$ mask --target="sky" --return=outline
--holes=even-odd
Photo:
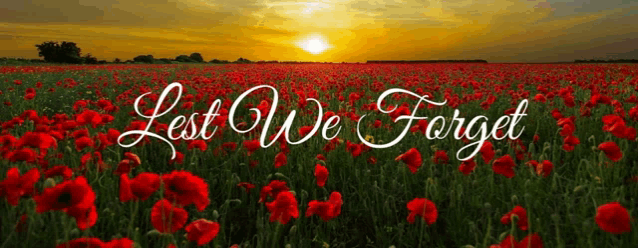
[[[276,0],[149,0],[141,2],[130,0],[22,0],[18,1],[0,1],[0,57],[38,58],[36,45],[46,41],[73,41],[80,47],[83,55],[89,53],[101,60],[130,59],[136,56],[149,54],[157,58],[173,58],[182,54],[201,53],[205,60],[219,59],[234,61],[241,57],[253,60],[359,62],[374,60],[484,59],[490,62],[554,62],[581,59],[638,59],[638,1],[622,0],[479,0],[372,0],[306,1]]]

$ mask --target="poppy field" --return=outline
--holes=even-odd
[[[0,67],[0,155],[0,247],[475,247],[506,248],[575,247],[638,247],[638,234],[633,216],[638,216],[638,158],[635,126],[638,121],[638,66],[618,64],[270,64],[172,65],[36,66]],[[519,137],[507,136],[509,125],[494,125],[499,117],[513,115],[523,99],[529,101],[525,114],[511,131]],[[422,102],[408,94],[394,94],[377,103],[380,94],[397,87],[445,104],[439,106]],[[469,160],[459,160],[475,148],[461,149],[480,139],[480,123],[494,131]],[[169,139],[172,146],[154,136],[122,135],[134,130],[147,130],[163,137],[198,134],[196,139]],[[158,106],[164,88],[175,81],[184,87],[180,98],[174,91]],[[268,89],[255,90],[233,106],[241,94],[259,85],[273,86],[278,92],[278,101]],[[478,116],[486,117],[472,127],[466,122],[454,122],[455,110],[467,121]],[[325,133],[314,130],[315,124],[330,125],[330,119],[340,121]],[[387,144],[405,132],[401,141],[387,148],[374,148],[365,144]],[[203,115],[214,107],[219,109],[214,119]],[[401,117],[412,115],[429,118],[410,121]],[[150,122],[154,111],[167,112]],[[261,147],[261,136],[271,146]],[[139,138],[138,144],[122,147]]]

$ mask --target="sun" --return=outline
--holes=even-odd
[[[322,37],[318,36],[313,36],[302,41],[298,44],[300,48],[312,54],[320,54],[327,50],[330,46],[324,41]]]

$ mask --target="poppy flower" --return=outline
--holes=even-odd
[[[65,210],[68,215],[74,217],[76,221],[77,226],[79,230],[84,230],[91,227],[96,223],[98,216],[95,205],[93,205],[87,208],[81,207],[72,207]]]
[[[515,206],[511,211],[502,216],[501,221],[502,224],[507,225],[511,223],[511,219],[513,215],[517,215],[518,219],[516,224],[520,230],[524,231],[528,230],[528,221],[526,209],[520,206]]]
[[[186,206],[190,204],[194,204],[200,212],[204,210],[206,206],[210,203],[208,184],[201,178],[192,174],[191,172],[185,171],[173,171],[169,174],[164,174],[161,178],[164,185],[164,197],[169,200],[172,201],[181,206]]]
[[[306,217],[309,217],[313,215],[317,215],[321,217],[324,221],[328,221],[336,217],[340,214],[342,202],[341,198],[341,194],[337,192],[332,192],[328,201],[321,201],[313,200],[309,202],[307,211],[306,212]]]
[[[415,175],[419,167],[421,167],[422,163],[422,158],[420,152],[415,148],[411,148],[411,149],[395,158],[395,162],[400,160],[407,164],[410,171]]]
[[[45,178],[51,178],[57,176],[62,176],[63,179],[66,180],[70,179],[72,175],[73,171],[67,166],[63,165],[59,165],[48,169],[44,172],[45,176]]]
[[[81,248],[88,247],[103,248],[107,247],[105,243],[101,240],[99,238],[89,237],[82,237],[84,238],[80,238],[74,239],[66,243],[60,244],[55,247],[58,248]]]
[[[599,206],[597,209],[595,220],[598,225],[603,231],[608,232],[614,234],[620,234],[631,231],[630,216],[628,211],[621,205],[617,202],[612,202]]]
[[[517,248],[518,243],[513,235],[509,234],[497,245],[491,245],[490,248]]]
[[[326,182],[328,178],[329,172],[326,167],[319,164],[318,163],[315,167],[315,171],[314,173],[316,180],[317,186],[320,187],[324,187]]]
[[[162,233],[172,233],[180,229],[184,226],[186,222],[188,217],[188,213],[184,209],[177,207],[173,206],[167,199],[162,199],[155,203],[151,211],[151,222],[153,226],[157,230]]]
[[[275,200],[271,202],[266,203],[267,208],[271,214],[270,218],[270,222],[278,221],[282,224],[286,224],[291,218],[298,218],[299,214],[295,197],[291,192],[287,191],[288,192],[282,192],[277,195]]]
[[[75,146],[77,151],[80,151],[87,147],[89,147],[90,148],[94,146],[94,143],[92,139],[88,137],[84,136],[77,139],[75,141]]]
[[[82,175],[72,180],[62,182],[62,183],[50,188],[45,188],[41,194],[34,197],[36,204],[36,212],[40,213],[55,210],[64,210],[69,208],[84,209],[91,208],[94,204],[96,196],[86,179]]]
[[[541,238],[537,233],[533,233],[528,235],[520,241],[519,241],[517,246],[515,247],[518,248],[543,248],[543,243]]]
[[[433,158],[433,162],[436,164],[447,164],[449,160],[449,158],[445,150],[437,150]]]
[[[459,167],[457,169],[465,175],[469,175],[475,169],[476,165],[473,158],[462,162],[461,163]]]
[[[10,151],[4,154],[4,158],[10,161],[10,162],[14,162],[23,161],[29,163],[35,163],[36,161],[37,155],[36,151],[30,148],[24,148],[16,150]]]
[[[493,159],[495,154],[492,143],[488,141],[485,141],[481,147],[479,151],[485,164],[487,164]]]
[[[237,184],[237,187],[243,187],[245,189],[246,193],[248,193],[249,194],[251,189],[255,188],[255,185],[247,182],[241,182]]]
[[[127,238],[121,238],[117,239],[114,239],[106,243],[106,247],[113,248],[132,248],[134,247],[134,243],[131,239]]]
[[[324,155],[322,154],[318,154],[316,157],[317,160],[326,161],[326,159]]]
[[[287,191],[289,191],[289,188],[287,186],[285,181],[276,180],[272,180],[267,186],[262,187],[260,194],[260,197],[259,202],[265,202],[267,196],[269,196],[275,199],[279,193]]]
[[[184,160],[184,156],[182,152],[176,151],[175,158],[176,159],[171,159],[169,162],[171,165],[176,163],[177,164],[182,164]]]
[[[120,177],[120,186],[119,197],[121,202],[125,202],[133,200],[140,200],[144,201],[160,188],[160,176],[156,174],[152,173],[145,172],[141,173],[134,178],[130,180],[127,174],[122,174]]]
[[[33,168],[22,175],[20,175],[19,169],[14,167],[15,168],[10,168],[7,172],[7,177],[2,181],[0,181],[0,197],[6,197],[7,201],[10,205],[17,206],[21,197],[25,196],[29,196],[35,192],[34,184],[39,180],[40,174],[37,168]]]
[[[220,229],[220,227],[218,223],[204,219],[199,219],[192,222],[185,227],[185,231],[187,232],[187,239],[190,241],[195,241],[199,246],[203,246],[213,240],[217,235]]]
[[[406,220],[410,223],[414,223],[416,216],[421,216],[424,221],[429,225],[431,225],[436,222],[437,217],[438,213],[437,209],[434,203],[428,199],[424,198],[416,198],[407,203],[407,207],[410,212]]]
[[[363,144],[358,144],[352,143],[349,141],[347,141],[346,144],[346,151],[350,152],[353,157],[358,157],[363,151]]]
[[[535,168],[536,169],[536,173],[541,176],[546,177],[550,174],[554,167],[553,163],[552,162],[548,160],[544,160],[543,162],[538,164]]]
[[[194,149],[198,149],[203,152],[207,150],[207,143],[203,140],[193,140],[188,143],[187,149],[190,150]]]
[[[623,156],[622,152],[615,142],[611,141],[607,141],[609,142],[604,142],[600,144],[599,143],[598,149],[604,152],[607,157],[611,160],[615,162],[617,162],[621,160]]]
[[[313,127],[314,126],[303,126],[299,128],[298,133],[300,136],[301,137],[305,137],[312,131]]]
[[[57,148],[57,143],[56,139],[52,136],[46,133],[26,132],[20,138],[17,142],[16,146],[19,148],[27,147],[34,148],[44,149],[53,148]]]
[[[563,149],[568,152],[573,151],[576,145],[580,144],[580,141],[576,136],[570,135],[563,139]]]
[[[274,167],[277,168],[278,168],[287,164],[287,157],[284,152],[280,152],[275,156],[275,160]]]
[[[252,153],[260,148],[260,145],[259,140],[247,140],[243,142],[243,146],[245,147],[248,152],[248,156],[250,156]]]
[[[493,163],[492,168],[494,172],[494,173],[503,175],[507,178],[511,178],[515,176],[515,173],[513,169],[515,166],[515,164],[513,160],[509,154],[508,154],[496,159]]]

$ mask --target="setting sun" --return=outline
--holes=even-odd
[[[299,47],[308,52],[312,54],[319,54],[323,52],[329,48],[329,45],[324,41],[322,37],[318,36],[314,36],[299,42]]]

